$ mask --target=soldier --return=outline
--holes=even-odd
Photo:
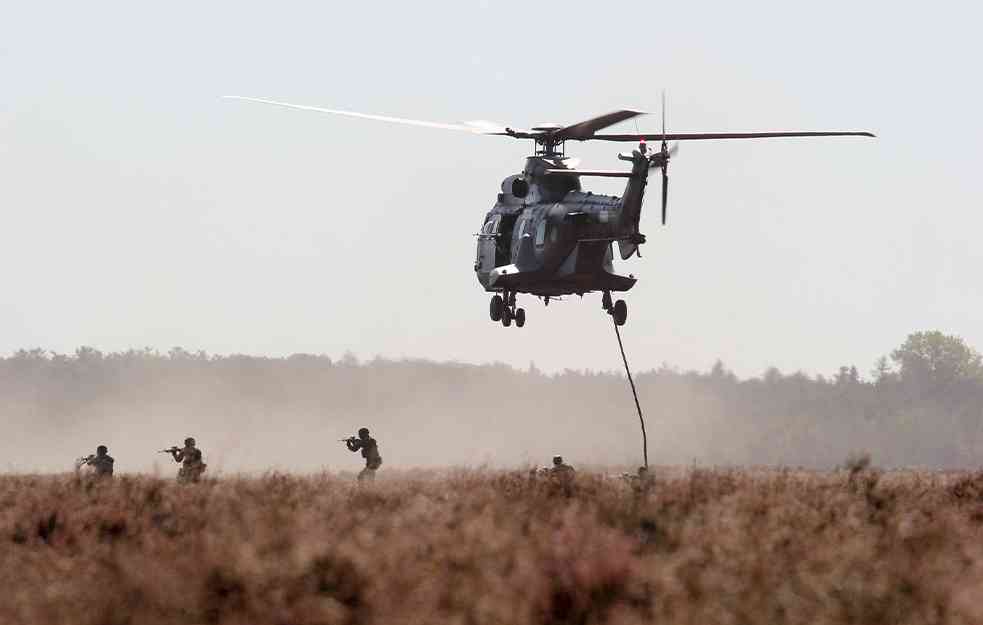
[[[95,477],[112,477],[114,470],[114,459],[108,455],[108,448],[104,445],[99,445],[94,456],[91,455],[86,458],[84,464],[93,467]]]
[[[203,462],[202,451],[196,447],[196,440],[190,437],[185,439],[183,449],[179,449],[175,447],[167,450],[172,456],[175,461],[182,464],[178,474],[178,481],[182,483],[197,483],[208,466]]]
[[[648,467],[644,466],[640,466],[637,471],[637,474],[626,474],[626,478],[635,493],[646,493],[653,489],[655,485],[655,479],[653,474],[649,472]]]
[[[550,473],[553,477],[561,478],[566,481],[572,480],[575,474],[575,469],[571,466],[564,463],[562,456],[556,454],[553,458],[553,467],[549,469]]]
[[[346,440],[346,446],[352,453],[361,450],[361,455],[366,461],[366,466],[358,475],[358,480],[374,480],[376,471],[381,467],[382,459],[378,449],[378,445],[376,440],[369,436],[369,430],[363,427],[358,430],[358,438],[352,436]]]

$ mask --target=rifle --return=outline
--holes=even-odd
[[[180,450],[181,449],[176,446],[172,446],[171,448],[160,450],[156,453],[167,453],[171,454]]]

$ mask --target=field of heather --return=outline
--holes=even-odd
[[[185,487],[158,478],[124,476],[103,484],[65,476],[0,476],[0,623],[31,625],[76,624],[387,624],[662,623],[685,624],[797,623],[983,623],[983,475],[957,473],[846,471],[820,473],[770,470],[663,469],[648,492],[601,474],[581,474],[570,487],[516,472],[394,473],[365,488],[331,475],[228,478]]]

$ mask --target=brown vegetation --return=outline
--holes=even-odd
[[[518,472],[399,473],[363,489],[334,476],[234,478],[185,487],[150,477],[125,477],[102,483],[61,476],[0,476],[0,623],[38,624],[211,623],[237,624],[394,623],[672,623],[676,624],[755,623],[980,623],[983,617],[977,591],[983,584],[983,475],[877,471],[858,465],[836,472],[660,470],[653,490],[642,494],[620,479],[581,474],[571,489]]]

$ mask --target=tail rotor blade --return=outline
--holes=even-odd
[[[666,139],[666,96],[664,88],[661,95],[661,99],[662,133],[662,141],[664,147]]]
[[[662,210],[661,214],[662,220],[662,225],[666,225],[667,211],[668,178],[667,168],[667,164],[665,164],[662,169]]]

